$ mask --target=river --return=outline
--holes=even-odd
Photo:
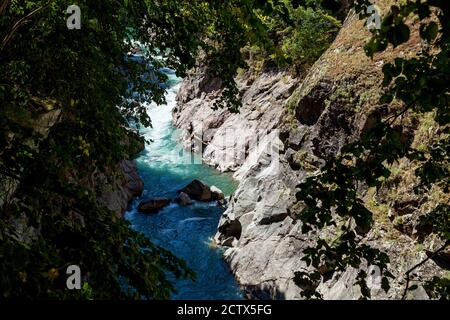
[[[221,250],[212,246],[212,238],[215,234],[219,219],[224,210],[213,203],[201,203],[197,202],[189,206],[183,206],[173,203],[156,214],[151,215],[139,213],[136,208],[140,200],[136,199],[124,216],[132,223],[132,228],[145,234],[155,243],[169,250],[177,256],[185,260],[190,268],[197,273],[196,281],[173,279],[177,293],[173,295],[172,299],[205,300],[217,300],[242,299],[242,293],[227,265],[223,260]],[[176,103],[175,99],[181,80],[175,76],[174,72],[168,69],[163,69],[169,78],[167,83],[168,89],[166,96],[167,105],[157,106],[153,104],[148,104],[147,109],[152,121],[152,128],[141,129],[141,134],[147,139],[152,141],[137,159],[138,170],[146,186],[141,198],[164,197],[175,199],[177,191],[195,179],[199,179],[211,186],[215,185],[219,188],[228,196],[236,189],[237,183],[230,175],[222,173],[202,163],[200,157],[183,150],[177,139],[177,131],[172,124],[172,110]]]

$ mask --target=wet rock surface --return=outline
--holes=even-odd
[[[139,204],[138,209],[140,212],[147,213],[156,213],[162,209],[163,208],[170,204],[170,200],[166,198],[153,198],[155,199],[150,199],[143,201]]]

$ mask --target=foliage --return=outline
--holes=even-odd
[[[320,268],[333,271],[345,270],[348,266],[361,269],[365,265],[378,265],[382,271],[383,287],[387,292],[389,288],[388,280],[392,276],[386,268],[389,260],[386,254],[363,243],[363,236],[372,228],[372,212],[366,208],[358,193],[357,187],[362,184],[379,188],[390,173],[388,166],[404,157],[419,165],[416,174],[422,181],[415,189],[416,194],[427,194],[433,185],[442,188],[445,192],[449,192],[449,121],[450,117],[449,108],[450,53],[449,49],[450,13],[450,5],[449,1],[408,1],[391,7],[389,12],[383,19],[380,30],[375,30],[372,38],[365,48],[369,57],[387,49],[390,43],[395,47],[408,41],[411,35],[411,30],[407,22],[411,16],[419,17],[420,25],[420,36],[424,43],[424,49],[414,58],[397,57],[393,63],[385,64],[383,68],[385,93],[379,103],[387,107],[394,99],[403,107],[390,111],[389,115],[379,119],[374,128],[362,135],[359,140],[344,147],[336,158],[329,158],[319,174],[310,177],[298,187],[297,199],[305,205],[297,217],[303,222],[304,232],[319,231],[329,226],[337,226],[342,229],[338,239],[332,243],[320,239],[316,246],[305,250],[305,259],[312,268],[311,278],[317,283],[317,270]],[[412,141],[405,136],[399,119],[408,112],[420,115],[430,111],[435,111],[435,120],[441,127],[442,132],[437,140],[431,142],[430,152],[415,150],[412,146]],[[440,204],[423,219],[422,224],[427,226],[430,232],[438,233],[444,241],[449,239],[448,229],[450,224],[448,217],[448,204]],[[359,274],[357,281],[365,298],[371,297],[363,274]],[[366,16],[366,8],[370,5],[370,1],[356,1],[354,5],[361,13],[361,17]],[[317,292],[306,291],[305,295],[312,298]],[[437,282],[448,286],[448,282],[433,281],[435,286]],[[433,286],[434,292],[440,291]]]
[[[426,284],[425,288],[429,294],[430,294],[433,299],[450,300],[450,279],[446,278],[434,277]]]
[[[283,50],[288,57],[292,60],[294,64],[299,65],[304,69],[308,67],[316,61],[329,46],[334,39],[340,27],[340,22],[335,18],[329,15],[323,10],[319,8],[315,10],[310,7],[300,7],[292,10],[291,18],[295,23],[291,34],[284,39],[283,44]]]
[[[341,24],[337,17],[337,11],[326,10],[326,6],[316,1],[284,1],[287,12],[283,19],[273,16],[262,16],[262,21],[267,30],[266,33],[273,43],[272,49],[261,48],[260,58],[266,61],[273,60],[281,66],[288,66],[298,73],[303,72],[314,63],[329,46],[336,36]]]
[[[243,46],[255,44],[269,52],[276,50],[261,20],[268,16],[283,19],[287,16],[286,6],[278,1],[235,0],[217,1],[163,0],[78,1],[82,15],[82,30],[68,30],[66,26],[66,8],[73,3],[66,0],[7,0],[0,3],[0,167],[2,181],[8,179],[15,182],[13,199],[2,196],[0,223],[0,291],[2,297],[107,299],[112,298],[168,298],[174,290],[165,277],[167,271],[178,276],[193,277],[184,263],[130,229],[126,223],[98,204],[96,191],[90,180],[92,172],[109,172],[123,159],[132,156],[129,145],[123,142],[134,140],[126,128],[126,119],[150,126],[150,121],[143,107],[134,101],[151,100],[164,104],[164,77],[159,71],[162,62],[182,76],[194,65],[200,52],[205,56],[213,72],[222,79],[225,89],[220,105],[236,111],[239,106],[234,78],[238,67],[245,65],[239,51]],[[71,262],[86,270],[83,288],[80,292],[65,291],[64,269]],[[56,111],[62,114],[43,130],[39,129],[46,116]],[[139,42],[143,59],[135,59],[125,54],[136,48]],[[19,231],[23,226],[29,237]]]

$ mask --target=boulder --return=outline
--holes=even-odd
[[[143,201],[139,204],[138,209],[140,212],[147,213],[155,213],[157,212],[166,206],[170,203],[170,200],[166,198],[153,198],[155,199],[151,199]]]
[[[180,205],[185,206],[189,205],[193,203],[192,199],[189,196],[189,195],[184,192],[180,192],[179,197],[178,195],[177,201]]]
[[[209,186],[203,182],[197,179],[195,179],[189,184],[187,186],[180,190],[180,193],[184,193],[186,194],[193,199],[199,201],[211,201],[212,199],[212,194]]]
[[[210,189],[212,197],[212,200],[223,200],[224,198],[224,194],[220,189],[215,186],[211,186]]]

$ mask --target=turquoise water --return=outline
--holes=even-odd
[[[138,198],[127,211],[126,217],[131,223],[134,229],[145,234],[155,243],[169,250],[187,262],[188,266],[196,272],[197,276],[195,282],[190,280],[174,280],[174,285],[178,292],[171,298],[176,299],[209,300],[216,299],[242,299],[242,294],[227,264],[223,261],[221,252],[210,245],[217,228],[218,221],[224,210],[213,203],[203,203],[195,202],[192,206],[183,207],[173,203],[154,215],[148,215],[137,212]],[[147,105],[148,112],[152,120],[152,128],[141,129],[141,133],[151,142],[137,160],[138,169],[145,185],[145,189],[141,199],[156,197],[166,197],[172,199],[176,197],[177,191],[195,179],[200,179],[208,184],[217,186],[228,196],[236,189],[237,183],[231,177],[201,163],[201,159],[197,156],[185,151],[177,142],[177,131],[172,125],[172,110],[175,105],[175,98],[181,82],[172,71],[167,69],[163,71],[169,76],[168,91],[166,95],[167,105],[159,106]]]

